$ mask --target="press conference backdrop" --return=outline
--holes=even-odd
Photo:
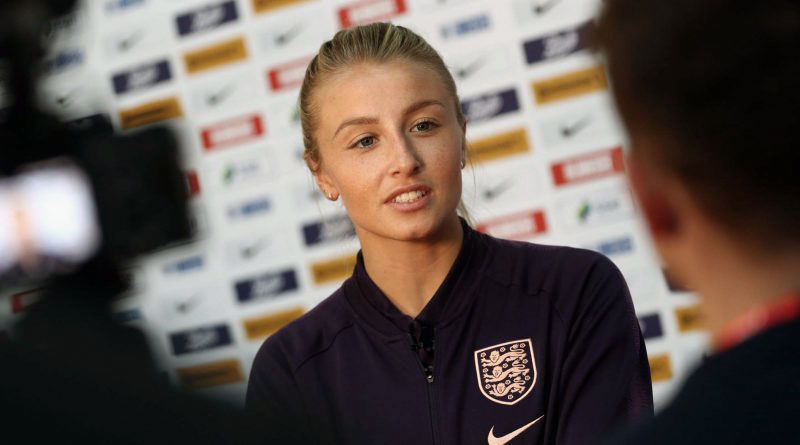
[[[119,321],[143,328],[166,375],[173,384],[236,403],[243,403],[247,377],[257,348],[267,336],[313,307],[333,291],[352,271],[359,244],[342,204],[321,199],[302,160],[302,140],[296,101],[306,65],[321,44],[341,28],[385,19],[415,30],[439,50],[456,80],[468,124],[470,167],[464,171],[464,197],[478,229],[500,237],[589,248],[609,256],[626,276],[647,343],[657,407],[664,403],[709,343],[697,316],[696,297],[669,284],[654,254],[624,178],[626,139],[612,108],[606,72],[586,45],[599,0],[90,0],[75,13],[54,23],[46,38],[53,44],[45,63],[46,76],[41,85],[41,103],[67,121],[106,114],[121,131],[132,131],[157,122],[167,124],[179,134],[198,240],[154,255],[132,266],[136,287],[114,304]],[[7,290],[0,301],[0,316],[6,329],[37,299],[36,289]]]

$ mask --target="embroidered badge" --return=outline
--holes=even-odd
[[[478,383],[481,393],[490,400],[501,404],[512,405],[520,401],[530,393],[536,382],[537,373],[532,343],[530,339],[523,339],[499,344],[475,351],[475,360]]]

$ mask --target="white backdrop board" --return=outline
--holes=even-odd
[[[52,43],[41,88],[43,105],[66,120],[106,114],[120,130],[131,131],[159,121],[179,134],[198,240],[151,256],[132,266],[136,287],[114,305],[119,320],[145,329],[161,366],[172,383],[241,404],[252,359],[264,338],[326,297],[350,274],[359,245],[342,205],[321,199],[302,160],[302,140],[295,100],[305,67],[321,43],[343,27],[384,19],[416,30],[437,49],[453,72],[467,117],[471,164],[464,172],[464,198],[479,229],[497,236],[595,249],[613,259],[627,279],[646,340],[652,368],[657,407],[663,403],[709,342],[699,323],[694,295],[670,288],[655,256],[624,177],[625,136],[612,107],[605,70],[587,47],[586,37],[599,1],[588,0],[90,0],[75,14],[57,22],[48,36]],[[34,290],[21,288],[3,290],[0,313],[6,329],[37,296]]]

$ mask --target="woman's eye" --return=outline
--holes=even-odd
[[[412,131],[422,132],[426,132],[431,130],[435,128],[436,124],[435,124],[431,121],[421,121],[413,126]]]
[[[367,136],[358,140],[354,146],[357,147],[362,148],[366,148],[374,144],[375,142],[375,137],[371,136]]]

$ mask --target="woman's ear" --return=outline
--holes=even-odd
[[[314,179],[324,196],[328,199],[332,201],[336,201],[339,197],[339,193],[330,176],[323,172],[321,168],[317,168],[313,173]]]

